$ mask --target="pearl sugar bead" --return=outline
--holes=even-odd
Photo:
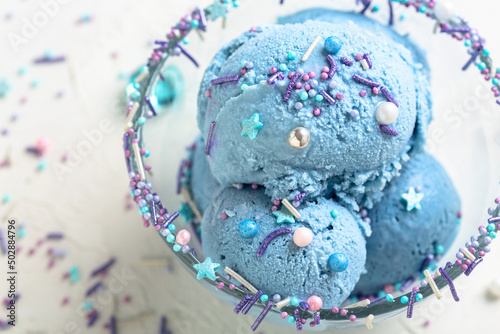
[[[293,148],[302,149],[309,145],[310,138],[310,134],[308,130],[306,128],[302,127],[297,127],[290,132],[288,138],[289,145],[293,147]]]
[[[309,229],[305,227],[301,227],[297,229],[296,229],[294,233],[293,234],[293,240],[295,244],[299,247],[305,247],[309,245],[312,242],[313,238],[313,232]]]
[[[381,102],[377,107],[375,114],[376,119],[379,124],[386,125],[393,123],[398,117],[399,111],[397,106],[391,102]]]

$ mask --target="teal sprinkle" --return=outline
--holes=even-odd
[[[304,101],[308,99],[308,93],[304,91],[300,93],[300,98],[303,102]]]
[[[401,289],[402,285],[402,283],[398,282],[394,284],[394,287],[396,291],[399,291]]]
[[[289,60],[294,60],[296,58],[296,54],[293,52],[289,52],[287,57],[288,57]]]
[[[417,293],[415,297],[415,300],[418,301],[419,301],[423,299],[423,295],[421,293]]]
[[[380,298],[385,297],[386,293],[382,290],[379,290],[377,296],[378,294],[378,298]]]
[[[494,78],[492,81],[493,85],[494,85],[498,86],[500,81],[499,80],[498,78]]]
[[[330,212],[330,215],[334,218],[338,217],[339,213],[338,210],[334,209]]]
[[[491,224],[488,224],[487,229],[489,231],[494,231],[495,229],[495,225],[493,223],[489,223]]]
[[[18,234],[17,234],[20,239],[26,236],[26,230],[24,229],[19,229]]]
[[[233,7],[235,8],[239,7],[239,3],[235,1],[234,3],[233,1]]]
[[[407,296],[402,296],[400,300],[402,304],[406,304],[409,300]]]
[[[470,39],[466,39],[468,40],[465,40],[464,44],[466,47],[470,47],[472,44],[472,43]]]
[[[288,319],[288,323],[292,324],[295,323],[295,317],[293,316],[289,316]]]
[[[500,68],[497,68],[497,73],[499,73],[500,75]]]
[[[318,93],[315,97],[315,100],[318,102],[322,102],[324,99],[323,95],[319,94]]]
[[[292,297],[290,303],[293,306],[298,306],[300,301],[299,300],[298,298],[294,297]]]
[[[483,50],[483,55],[485,56],[489,56],[490,55],[490,51],[486,49]]]
[[[2,199],[3,203],[7,203],[11,201],[12,197],[9,193],[6,193],[4,194]]]
[[[484,62],[480,62],[478,65],[478,67],[481,71],[482,70],[486,69],[486,64]]]
[[[199,21],[194,19],[193,19],[191,23],[192,26],[195,27],[195,28],[199,26]]]
[[[374,7],[373,5],[372,12],[374,12],[374,13],[379,11],[380,9],[381,8],[377,5],[375,5]]]
[[[141,116],[141,118],[140,116],[137,120],[137,123],[140,125],[144,125],[146,122],[146,118]]]
[[[267,302],[269,298],[268,295],[264,294],[260,297],[260,300],[263,302]]]
[[[246,84],[242,84],[240,87],[242,91],[245,91],[249,86]]]
[[[461,218],[457,218],[457,225],[460,225],[462,221],[462,219]]]
[[[136,82],[133,82],[132,84],[133,88],[137,89],[135,90],[140,90],[141,86],[140,83]],[[143,72],[142,70],[141,73]]]
[[[391,294],[387,294],[385,297],[388,302],[393,302],[394,300],[394,298]]]
[[[146,151],[144,156],[146,157],[146,158],[150,156],[150,152],[148,151]]]
[[[141,209],[142,214],[143,213],[145,213],[149,212],[149,208],[147,206],[143,206]]]
[[[44,160],[40,160],[38,163],[37,168],[40,172],[41,171],[45,170],[47,166],[47,162]]]
[[[436,245],[435,249],[435,253],[438,255],[442,255],[444,253],[444,249],[443,245]]]
[[[402,21],[406,19],[406,15],[405,14],[401,14],[400,16],[400,20]]]
[[[80,280],[80,276],[76,273],[74,274],[70,274],[70,278],[69,278],[71,283],[75,283]]]
[[[496,237],[496,232],[493,231],[489,233],[490,238],[495,239]]]
[[[189,44],[189,38],[188,37],[184,37],[182,40],[183,44]]]
[[[166,238],[167,242],[172,243],[175,241],[175,236],[173,234],[169,234]]]
[[[287,68],[286,64],[281,64],[280,63],[279,68],[281,71],[286,71],[287,69]]]
[[[23,67],[20,67],[18,71],[19,75],[23,75],[26,74],[27,70],[27,67],[25,66],[21,66]]]
[[[141,95],[139,91],[133,91],[130,95],[131,98],[137,100],[135,99],[139,99],[141,96]]]
[[[90,301],[86,301],[86,303],[85,301],[82,307],[82,309],[86,311],[91,309],[92,307],[92,303]]]
[[[77,273],[79,272],[78,267],[74,266],[71,266],[69,272],[72,273]]]
[[[176,230],[176,226],[173,224],[169,224],[168,227],[168,229],[172,232]]]
[[[173,247],[173,249],[175,252],[179,252],[181,250],[181,246],[177,244],[176,243]]]
[[[31,84],[31,86],[35,88],[39,86],[40,84],[40,80],[38,79],[34,79]]]
[[[246,66],[247,61],[245,60],[244,59],[241,63],[241,66],[242,68]]]
[[[425,13],[427,11],[427,7],[423,6],[422,5],[419,9],[419,10],[421,13]]]

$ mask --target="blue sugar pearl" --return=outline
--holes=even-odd
[[[330,213],[333,218],[339,217],[337,216],[339,215],[338,210],[334,209],[333,209]]]
[[[174,230],[175,232],[176,226],[173,224],[169,224],[168,227],[169,230],[173,232]]]
[[[318,102],[322,102],[324,99],[323,95],[319,94],[318,93],[315,97],[315,100]]]
[[[419,301],[423,299],[423,295],[421,293],[417,293],[415,297],[415,300],[418,301]]]
[[[137,121],[139,125],[144,125],[146,122],[146,118],[141,116],[142,117],[139,117]]]
[[[273,294],[273,300],[276,304],[277,303],[281,301],[281,296],[279,294],[275,294],[274,296]]]
[[[260,300],[263,302],[267,302],[269,298],[268,295],[264,294],[260,297]]]
[[[199,25],[199,21],[195,19],[194,18],[191,22],[191,25],[194,27],[198,27]]]
[[[385,297],[388,302],[393,302],[394,300],[394,298],[391,294],[387,294]]]
[[[338,38],[334,36],[331,36],[327,38],[324,43],[324,47],[327,52],[331,54],[337,54],[341,49],[343,45],[342,41]]]
[[[493,85],[494,85],[498,86],[500,81],[499,80],[498,78],[494,78],[492,81]]]
[[[349,264],[348,258],[342,253],[337,252],[331,255],[330,256],[328,260],[328,265],[332,271],[337,272],[342,272],[346,270]]]
[[[292,324],[295,323],[295,317],[293,316],[289,316],[288,319],[288,323]]]
[[[293,306],[298,306],[300,302],[301,301],[297,298],[295,297],[292,297],[290,303]]]
[[[240,234],[243,238],[251,238],[255,236],[258,232],[258,226],[256,222],[252,220],[245,220],[241,222],[240,221],[238,228],[238,230]]]
[[[287,68],[286,64],[281,64],[280,63],[279,68],[281,71],[286,71],[287,69]]]
[[[296,54],[293,52],[289,52],[287,57],[288,57],[289,60],[294,60],[296,58]]]
[[[297,102],[296,104],[295,102],[295,109],[299,110],[303,108],[303,104],[301,102]]]
[[[173,246],[173,250],[176,252],[179,252],[180,251],[182,247],[180,245],[176,244]]]
[[[436,254],[440,255],[444,253],[444,247],[441,245],[436,245],[435,250]]]
[[[406,304],[409,300],[407,296],[402,296],[400,300],[402,304]]]
[[[300,99],[303,101],[307,100],[309,96],[307,92],[304,91],[300,93]]]
[[[173,243],[175,240],[175,236],[173,234],[169,234],[166,239],[168,242]]]

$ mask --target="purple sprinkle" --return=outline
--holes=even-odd
[[[386,125],[380,124],[379,126],[381,131],[388,134],[392,136],[397,136],[398,134],[398,132],[390,127]]]
[[[373,67],[373,64],[370,57],[368,53],[365,53],[363,56],[363,57],[366,61],[370,69]]]
[[[157,114],[149,98],[150,97],[145,96],[144,99],[144,100],[155,117]]]
[[[101,266],[93,270],[91,274],[91,277],[94,277],[110,268],[116,261],[116,259],[115,258],[111,258],[110,260]]]
[[[500,105],[500,99],[498,99],[497,98],[496,103]]]
[[[294,197],[294,200],[297,202],[299,202],[305,198],[306,194],[307,193],[303,192],[301,193],[300,193]]]
[[[46,239],[55,240],[59,240],[63,238],[64,237],[63,233],[59,232],[51,232],[46,235]]]
[[[301,331],[302,329],[302,325],[300,316],[300,312],[299,309],[295,309],[294,312],[295,319],[296,321],[296,325],[297,331]]]
[[[320,317],[319,313],[315,313],[314,316],[314,323],[317,325],[321,324],[320,323]]]
[[[166,324],[167,326],[167,320],[166,316],[162,316],[160,320],[160,334],[165,334],[167,331]]]
[[[362,0],[362,2],[364,6],[365,7],[361,10],[360,14],[364,15],[366,11],[370,6],[371,2],[371,0]]]
[[[432,261],[434,259],[434,255],[432,254],[428,254],[425,259],[422,263],[421,268],[420,266],[420,271],[422,271],[426,269]]]
[[[297,72],[291,79],[288,85],[284,96],[283,97],[283,102],[288,102],[289,99],[291,95],[291,93],[296,82],[301,75],[301,74],[297,69]]]
[[[111,315],[109,324],[110,334],[115,334],[117,333],[116,324],[116,320],[115,316],[112,316]]]
[[[5,235],[2,229],[0,229],[0,247],[1,249],[3,254],[7,254],[7,245]]]
[[[66,60],[66,57],[64,56],[61,56],[57,57],[43,57],[35,59],[34,62],[36,64],[45,64],[62,62]]]
[[[215,79],[211,80],[211,84],[213,85],[217,85],[232,82],[236,82],[240,80],[240,76],[238,75],[234,75],[232,76],[228,76]]]
[[[458,296],[455,288],[453,282],[445,270],[442,269],[444,268],[439,268],[439,271],[444,278],[447,282],[450,288],[450,290],[453,296],[454,300],[458,302],[460,300]]]
[[[129,148],[129,133],[126,132],[124,135],[123,140],[123,147],[124,151],[127,151]],[[125,157],[127,169],[129,174],[130,174],[132,170],[131,165],[130,157]]]
[[[257,292],[245,307],[242,312],[242,314],[246,315],[257,301],[258,299],[259,301],[260,296],[263,294],[261,290],[258,290]]]
[[[158,73],[158,74],[161,81],[165,82],[165,78],[161,72]]]
[[[382,297],[372,301],[373,302],[370,302],[369,306],[377,304],[382,302],[387,299],[386,298],[385,296],[383,297]]]
[[[496,217],[492,217],[488,219],[488,223],[495,223],[500,222],[500,216]]]
[[[330,55],[329,56],[328,54],[327,59],[330,65],[330,70],[328,74],[328,78],[332,78],[334,75],[337,69],[337,64],[334,58]]]
[[[161,201],[157,201],[156,204],[157,205],[159,209],[164,209],[162,204]],[[156,193],[151,194],[153,195],[153,198],[159,195],[155,192]],[[165,211],[167,211],[166,208]]]
[[[177,182],[176,193],[179,194],[180,194],[181,190],[181,180],[184,170],[184,168],[186,164],[186,160],[182,160],[180,165],[179,168],[177,176]]]
[[[332,105],[336,102],[335,101],[326,91],[322,90],[319,91],[321,92],[319,92],[330,105]]]
[[[275,80],[280,80],[284,79],[284,77],[283,72],[279,71],[267,79],[267,83],[270,85],[274,84],[277,81]]]
[[[163,225],[164,228],[167,228],[169,224],[170,225],[179,215],[179,214],[177,211],[175,212],[167,219]]]
[[[299,307],[304,311],[307,312],[309,310],[309,306],[306,302],[302,301],[299,303]]]
[[[483,261],[483,258],[481,257],[477,257],[473,262],[468,268],[465,272],[464,274],[467,276],[469,276],[473,270],[477,265]]]
[[[470,32],[471,28],[469,27],[441,27],[441,33],[452,33],[456,32],[465,33]]]
[[[26,148],[26,152],[31,153],[37,156],[42,156],[43,154],[43,152],[37,148],[35,147],[31,147],[31,146]],[[6,131],[6,129],[5,128],[2,132]]]
[[[199,13],[200,17],[200,23],[199,27],[203,30],[205,30],[207,25],[207,23],[205,13],[203,9],[201,7],[197,6],[196,8]]]
[[[453,264],[451,262],[447,262],[445,266],[445,270],[447,270],[453,267]]]
[[[407,318],[412,318],[413,310],[413,308],[415,300],[416,291],[411,290],[410,298],[407,309]]]
[[[351,60],[345,57],[341,57],[340,60],[344,65],[351,66],[354,64],[354,61]]]
[[[156,40],[155,39],[154,44],[163,45],[167,45],[168,47],[168,43],[165,41],[160,40]]]
[[[361,76],[357,74],[353,74],[352,78],[356,81],[357,81],[368,86],[373,87],[379,87],[380,85],[379,83],[372,81]]]
[[[150,210],[151,208],[151,215],[153,219],[154,224],[156,227],[157,223],[157,220],[156,205],[154,201],[155,200],[151,201]]]
[[[192,254],[196,257],[197,257],[197,253],[195,248],[191,248],[190,250]]]
[[[392,26],[394,23],[394,13],[392,0],[388,0],[390,13],[389,21],[389,25]]]
[[[190,26],[186,25],[179,25],[172,28],[180,30],[182,31],[186,31],[190,30]]]
[[[205,150],[205,155],[210,155],[210,150],[212,145],[213,133],[216,122],[214,121],[212,121],[210,125]]]
[[[269,301],[266,306],[259,315],[251,327],[252,331],[255,331],[264,319],[267,314],[272,307],[273,306],[273,302],[271,301]]]
[[[98,290],[98,289],[103,287],[102,283],[101,282],[97,282],[86,291],[85,296],[86,297],[88,297]]]
[[[385,87],[381,87],[380,89],[388,101],[393,103],[394,104],[399,108],[399,105],[392,94],[390,92],[387,87],[383,86]]]
[[[257,256],[260,257],[262,256],[265,250],[271,241],[278,236],[282,234],[289,233],[291,233],[292,229],[288,227],[284,227],[276,230],[272,232],[265,238],[257,251]]]
[[[99,313],[94,309],[93,309],[90,314],[88,323],[87,324],[88,328],[89,327],[93,326],[99,317]]]
[[[464,66],[462,69],[464,71],[468,69],[469,67],[481,53],[483,48],[482,46],[478,48],[468,61]]]
[[[178,47],[185,56],[193,62],[196,67],[199,67],[199,65],[195,59],[183,48],[181,46],[179,43],[176,43],[176,47]]]
[[[413,276],[411,277],[401,286],[400,291],[401,292],[405,291],[415,280],[415,277]]]
[[[280,3],[281,5],[284,4],[284,0],[280,0]]]

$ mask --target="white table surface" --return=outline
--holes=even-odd
[[[25,19],[31,21],[42,9],[38,1],[0,1],[0,78],[7,78],[13,87],[6,97],[0,100],[0,129],[8,129],[8,135],[0,135],[0,161],[9,156],[11,165],[0,169],[0,196],[9,193],[13,198],[7,203],[0,203],[0,227],[5,228],[10,217],[25,222],[26,236],[17,242],[22,248],[18,256],[18,291],[21,295],[17,311],[17,327],[6,332],[21,333],[107,333],[103,327],[113,312],[117,316],[119,333],[158,333],[160,316],[168,315],[168,328],[174,333],[249,333],[253,317],[236,316],[228,305],[215,298],[184,271],[153,231],[144,229],[136,210],[126,210],[127,178],[121,147],[123,120],[123,90],[126,80],[118,79],[121,72],[130,73],[145,62],[150,53],[152,40],[161,39],[173,24],[196,4],[209,5],[209,1],[109,0],[67,0],[47,22],[15,49],[10,42],[13,34],[21,34]],[[445,36],[431,37],[432,24],[408,11],[408,20],[398,24],[399,29],[413,31],[412,35],[428,50],[434,78],[432,85],[435,99],[435,119],[430,132],[430,149],[446,167],[462,197],[464,217],[461,235],[453,249],[458,248],[487,217],[486,208],[499,191],[500,147],[499,108],[481,86],[482,82],[474,69],[459,75],[461,66],[468,60],[464,48]],[[438,302],[433,298],[417,306],[414,318],[409,320],[403,315],[375,326],[373,333],[396,333],[491,332],[498,323],[499,300],[487,299],[485,291],[492,281],[500,278],[498,242],[469,278],[462,277],[456,283],[461,301],[455,304],[446,288],[444,300]],[[186,59],[178,59],[175,64],[183,68],[187,86],[184,98],[147,128],[152,157],[155,180],[165,201],[176,208],[179,200],[171,195],[178,162],[184,153],[182,148],[196,135],[194,98],[202,71],[196,71]],[[222,44],[254,24],[270,22],[277,16],[318,3],[340,8],[346,1],[286,1],[288,5],[280,8],[277,0],[242,1],[241,8],[228,17],[228,29],[222,30],[218,21],[212,25],[204,43],[195,35],[191,36],[192,43],[186,47],[204,67]],[[500,4],[493,0],[473,1],[455,0],[455,7],[486,37],[493,56],[500,62],[498,15]],[[97,294],[94,303],[101,316],[94,327],[87,328],[85,316],[81,309],[86,289],[98,280],[89,278],[93,269],[113,256],[118,259],[113,269],[103,281],[109,291]],[[48,168],[37,172],[38,159],[24,151],[42,137],[48,138],[51,143],[44,157]],[[68,57],[64,63],[50,65],[34,65],[33,60],[48,51]],[[67,250],[68,255],[49,269],[47,251],[50,247]],[[63,231],[66,237],[60,241],[49,241],[37,248],[36,242],[50,231]],[[74,284],[60,278],[72,265],[79,268],[82,278]],[[85,131],[97,130],[103,122],[112,125],[101,130],[102,138],[89,146]],[[0,256],[0,298],[5,297],[6,256]],[[258,331],[267,334],[296,332],[263,322]],[[141,259],[167,259],[170,268],[141,266]],[[62,171],[57,169],[64,153],[69,155],[73,166]],[[91,22],[76,24],[85,13],[94,17]],[[84,157],[77,156],[76,150],[88,148]],[[21,66],[27,66],[26,75],[17,75]],[[70,301],[65,307],[60,304],[66,296]],[[5,320],[5,310],[1,309],[0,320]],[[365,327],[349,333],[367,332]],[[32,87],[33,80],[39,80],[39,87]],[[17,121],[10,120],[13,114],[19,115]],[[376,1],[385,9],[386,1]],[[33,255],[27,254],[30,248],[36,249]],[[130,295],[129,304],[122,300]]]

